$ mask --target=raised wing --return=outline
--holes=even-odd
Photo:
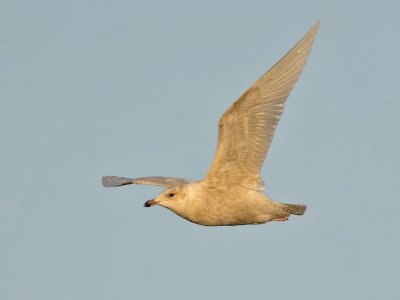
[[[284,109],[285,102],[301,73],[306,62],[319,27],[318,21],[310,30],[284,57],[259,79],[224,113],[219,122],[218,144],[213,163],[205,180],[212,186],[241,185],[259,190],[264,188],[259,173],[270,145],[278,122]]]
[[[133,184],[153,185],[160,186],[167,188],[171,188],[172,187],[189,183],[194,181],[179,178],[165,177],[147,177],[137,178],[133,179],[129,178],[113,176],[103,176],[102,179],[103,186],[108,187],[115,187]]]

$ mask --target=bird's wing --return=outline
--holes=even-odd
[[[264,188],[259,173],[270,145],[277,124],[284,109],[285,102],[301,73],[306,62],[319,26],[318,21],[310,30],[288,53],[260,78],[224,113],[219,122],[218,144],[214,159],[208,174],[205,179],[210,186],[242,185],[259,190]]]
[[[168,188],[189,183],[194,181],[179,178],[165,177],[147,177],[137,178],[133,179],[129,178],[113,176],[103,176],[102,179],[103,186],[108,187],[115,187],[132,184],[154,185],[163,187]]]

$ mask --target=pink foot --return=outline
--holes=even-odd
[[[289,219],[289,215],[285,215],[271,219],[271,221],[287,221]]]

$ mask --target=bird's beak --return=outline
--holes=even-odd
[[[150,200],[149,200],[144,203],[144,207],[150,207],[157,204],[158,203],[154,200],[156,199],[152,199]]]

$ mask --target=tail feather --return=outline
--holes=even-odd
[[[295,215],[303,215],[305,212],[307,208],[307,206],[306,205],[290,204],[285,204],[285,209],[287,213]]]

